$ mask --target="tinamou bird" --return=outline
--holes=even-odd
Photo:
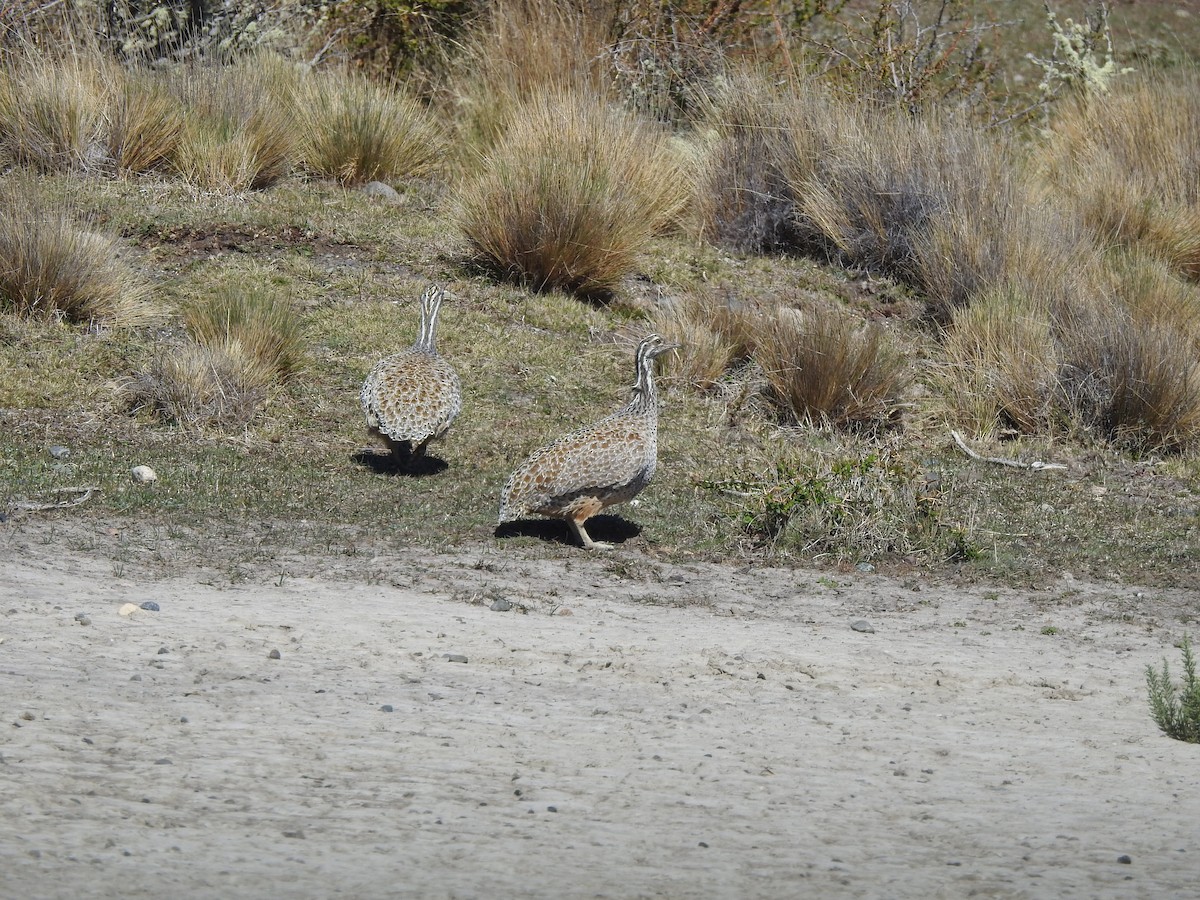
[[[653,376],[654,359],[679,345],[667,344],[660,335],[650,334],[640,342],[636,352],[636,379],[629,402],[611,415],[566,435],[537,450],[512,473],[503,490],[499,514],[501,524],[532,514],[564,519],[586,549],[609,549],[612,545],[592,540],[585,528],[585,521],[605,508],[631,500],[648,485],[656,469],[658,402]]]
[[[378,361],[370,371],[360,391],[360,400],[369,431],[386,443],[397,460],[415,461],[423,456],[428,442],[445,434],[460,411],[462,404],[461,385],[456,372],[437,352],[435,344],[438,315],[444,298],[444,291],[440,286],[430,285],[420,298],[420,323],[418,336],[412,347]]]

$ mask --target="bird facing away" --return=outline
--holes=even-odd
[[[437,322],[445,291],[437,285],[429,285],[420,299],[420,327],[418,336],[411,348],[379,360],[370,371],[360,391],[360,399],[369,431],[384,441],[399,460],[407,453],[410,460],[420,459],[428,442],[445,434],[461,409],[462,401],[460,381],[455,371],[438,353],[435,346]]]
[[[570,433],[537,450],[513,472],[503,490],[499,515],[500,524],[532,514],[564,519],[586,549],[610,549],[608,544],[591,540],[583,523],[604,508],[631,500],[648,485],[656,469],[658,401],[653,378],[654,359],[678,345],[667,344],[658,334],[649,334],[636,349],[636,379],[630,401],[619,410],[594,423]]]

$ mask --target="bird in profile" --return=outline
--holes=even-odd
[[[605,418],[566,435],[537,450],[513,472],[503,489],[499,514],[501,524],[532,514],[564,519],[585,549],[610,549],[612,545],[592,540],[585,528],[585,521],[607,507],[631,500],[645,488],[656,471],[658,402],[653,375],[654,359],[679,345],[666,343],[660,335],[650,334],[640,342],[635,354],[636,378],[629,403]]]
[[[360,391],[360,400],[369,432],[386,443],[398,461],[416,462],[423,456],[428,442],[445,434],[460,411],[462,404],[461,385],[456,372],[438,353],[435,344],[438,317],[445,294],[439,285],[430,285],[421,296],[419,333],[412,347],[378,361],[370,371]]]

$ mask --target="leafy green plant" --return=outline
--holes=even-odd
[[[725,497],[737,498],[732,515],[745,532],[772,545],[840,559],[871,560],[884,556],[934,552],[946,558],[958,558],[943,540],[943,526],[939,502],[927,491],[921,473],[900,460],[890,449],[883,447],[864,455],[777,461],[773,471],[744,472],[729,478],[702,480],[700,486]]]
[[[1185,636],[1181,644],[1183,671],[1182,685],[1178,686],[1171,680],[1168,661],[1164,658],[1161,670],[1156,670],[1152,665],[1147,665],[1146,676],[1151,716],[1160,730],[1172,738],[1191,743],[1200,743],[1200,681],[1197,677],[1196,662],[1189,636]]]

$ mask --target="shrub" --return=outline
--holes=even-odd
[[[359,184],[374,180],[411,177],[425,174],[434,169],[443,156],[445,141],[434,121],[417,101],[396,91],[343,72],[313,74],[302,84],[298,106],[302,136],[301,157],[306,168],[319,175],[335,179],[344,184]]]
[[[761,332],[755,356],[764,371],[769,385],[769,396],[784,422],[803,424],[821,424],[844,428],[879,428],[897,421],[911,377],[906,359],[892,344],[880,327],[836,308],[805,312],[781,308],[769,319]]]
[[[875,560],[888,555],[933,554],[946,560],[976,555],[961,530],[948,527],[942,522],[942,509],[928,487],[924,474],[902,461],[887,444],[865,452],[809,458],[787,457],[727,478],[702,482],[701,486],[724,496],[737,498],[731,513],[748,534],[777,548],[794,548],[803,553],[854,561]]]
[[[121,257],[117,239],[79,227],[70,208],[42,200],[33,183],[12,177],[0,187],[0,206],[5,210],[0,219],[0,306],[23,314],[59,317],[72,322],[104,322],[110,324],[132,325],[149,318],[145,285]]]
[[[1177,688],[1170,678],[1169,665],[1164,657],[1161,672],[1148,664],[1146,674],[1151,715],[1156,725],[1169,737],[1191,743],[1200,743],[1200,681],[1196,673],[1196,663],[1189,637],[1185,635],[1181,644],[1184,675],[1181,686]]]
[[[536,98],[523,107],[512,128],[486,159],[481,176],[467,181],[458,192],[455,218],[479,262],[496,273],[522,281],[537,290],[562,289],[587,297],[604,297],[631,270],[640,251],[682,208],[686,195],[683,174],[663,134],[595,100],[569,93]]]

